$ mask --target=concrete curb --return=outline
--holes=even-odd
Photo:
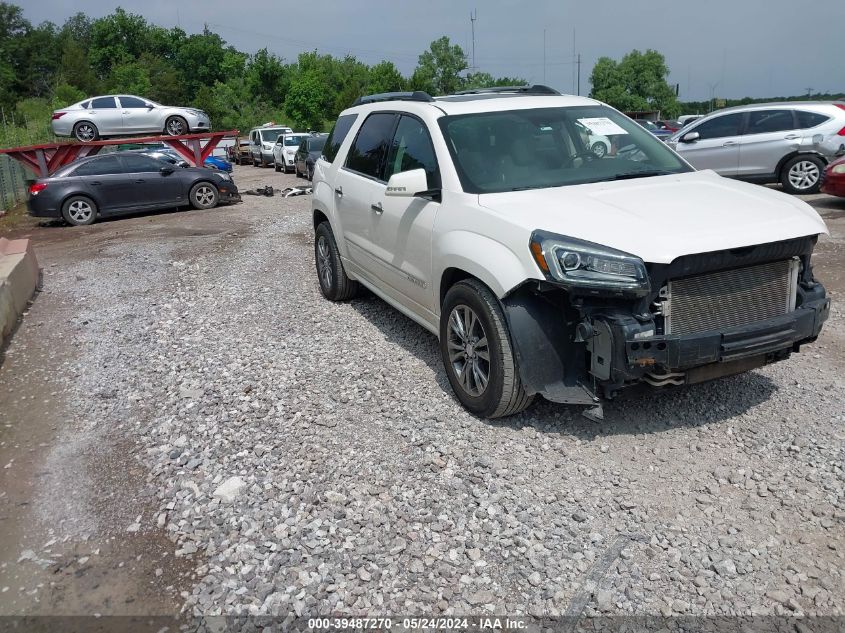
[[[37,285],[39,276],[39,268],[34,251],[29,240],[9,240],[5,238],[0,238],[0,346],[13,329],[19,316],[23,312]]]

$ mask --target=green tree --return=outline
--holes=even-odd
[[[591,74],[590,81],[592,88],[590,96],[624,111],[659,110],[666,117],[676,116],[681,109],[673,90],[666,81],[669,69],[662,54],[649,48],[645,53],[635,50],[628,54],[618,63],[607,57],[600,58],[595,65]]]
[[[144,18],[139,15],[128,13],[123,8],[117,8],[114,13],[94,21],[91,28],[91,41],[88,58],[101,79],[109,76],[113,67],[133,62],[149,47],[150,39],[150,27]]]
[[[316,70],[309,70],[298,77],[297,81],[292,84],[285,102],[285,109],[292,118],[296,127],[307,129],[320,129],[326,117],[326,103],[332,97],[323,78]]]
[[[503,86],[519,86],[528,85],[527,81],[523,79],[510,77],[494,78],[490,73],[484,72],[469,73],[465,78],[462,84],[462,89],[476,89]]]
[[[401,91],[406,88],[406,81],[393,63],[389,61],[383,61],[369,68],[369,76],[367,90],[368,94],[388,92]]]
[[[411,78],[411,86],[417,90],[424,90],[434,95],[449,94],[461,89],[463,83],[459,73],[467,68],[466,56],[460,46],[451,44],[448,36],[444,36],[430,43],[430,48],[419,56],[418,64]]]
[[[281,104],[284,100],[290,84],[289,70],[278,57],[268,52],[267,48],[262,48],[252,57],[246,65],[245,70],[247,88],[254,97],[268,104]],[[224,59],[224,63],[235,61],[230,58]]]

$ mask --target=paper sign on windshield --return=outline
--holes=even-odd
[[[607,117],[598,117],[596,118],[584,118],[578,119],[578,122],[585,126],[594,134],[606,136],[628,134],[624,129]]]

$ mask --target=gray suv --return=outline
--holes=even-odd
[[[828,162],[845,153],[845,102],[786,102],[747,105],[724,109],[703,117],[678,131],[666,142],[697,169],[712,169],[721,175],[761,183],[780,182],[786,192],[803,194],[818,193],[822,173]]]

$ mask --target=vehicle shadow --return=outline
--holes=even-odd
[[[538,397],[529,409],[517,415],[497,420],[484,420],[491,426],[533,427],[539,432],[571,435],[588,442],[601,436],[646,434],[664,432],[683,427],[696,427],[722,423],[742,414],[771,398],[778,388],[770,378],[757,372],[749,372],[701,384],[658,390],[646,387],[632,389],[616,399],[603,402],[604,420],[596,422],[583,416],[586,407],[553,403]],[[351,302],[352,307],[381,331],[386,340],[397,345],[427,365],[435,375],[438,385],[459,407],[441,362],[437,338],[432,334],[371,293],[367,292],[363,296]]]

